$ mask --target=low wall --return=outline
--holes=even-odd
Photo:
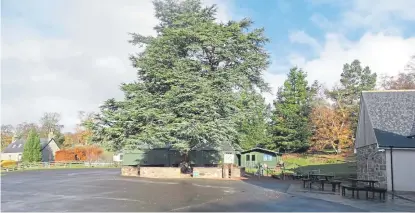
[[[230,178],[237,178],[245,176],[245,168],[243,167],[239,168],[236,167],[232,168],[231,176],[233,176]]]
[[[218,167],[194,167],[193,170],[194,173],[198,173],[198,175],[193,177],[196,178],[222,178],[222,168]]]
[[[180,168],[172,167],[140,167],[140,177],[155,178],[179,178],[181,177],[181,173]]]
[[[139,171],[140,171],[139,167],[135,166],[122,166],[121,169],[121,175],[124,176],[139,176]]]

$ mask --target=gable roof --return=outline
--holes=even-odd
[[[243,154],[248,153],[254,151],[265,152],[275,154],[279,154],[279,153],[274,151],[258,147],[256,147],[249,150],[246,150],[240,153]]]
[[[17,139],[8,145],[3,151],[3,153],[22,153],[24,148],[24,145],[26,141],[25,139]],[[54,141],[53,137],[51,140],[48,140],[48,138],[40,138],[41,148],[42,151],[52,140]]]
[[[399,91],[392,91],[370,92],[363,92],[361,100],[365,109],[369,116],[379,147],[387,147],[391,146],[399,148],[415,148],[415,140],[410,138],[411,134],[414,134],[415,104],[415,90],[403,90]]]

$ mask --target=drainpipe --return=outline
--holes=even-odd
[[[390,155],[391,171],[391,178],[392,194],[392,199],[394,199],[394,178],[393,163],[393,148],[394,147],[390,146]]]

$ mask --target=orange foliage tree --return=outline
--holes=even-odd
[[[311,121],[314,128],[314,132],[312,137],[311,146],[316,150],[321,150],[327,147],[333,148],[336,153],[340,153],[342,148],[349,147],[353,144],[352,136],[353,132],[351,128],[351,124],[350,117],[346,110],[344,110],[326,105],[320,105],[314,107],[311,114]]]
[[[56,151],[55,154],[55,161],[75,161],[76,157],[74,152],[72,151],[74,150],[69,150],[61,149],[63,150]]]
[[[93,145],[89,146],[81,146],[68,149],[64,149],[56,152],[55,157],[55,161],[93,161],[98,160],[103,152],[103,151],[100,147]]]
[[[92,131],[88,124],[89,124],[94,121],[93,120],[93,113],[88,113],[81,111],[80,111],[78,116],[80,121],[80,122],[77,126],[74,133],[66,133],[65,135],[65,139],[64,146],[68,148],[77,145],[88,145],[92,136]]]

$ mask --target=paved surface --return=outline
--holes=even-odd
[[[361,199],[355,199],[351,197],[351,192],[347,191],[346,193],[346,197],[341,196],[337,190],[335,193],[331,192],[331,186],[326,188],[327,189],[323,192],[316,187],[311,190],[307,188],[305,190],[301,184],[292,184],[286,192],[293,195],[310,197],[318,199],[350,206],[364,210],[368,211],[385,212],[393,211],[404,212],[415,212],[415,201],[409,199],[404,197],[402,198],[395,196],[393,198],[391,194],[387,194],[386,200],[380,200],[377,193],[374,200],[371,198],[368,200],[365,199],[365,192],[360,192],[359,194]],[[409,195],[413,195],[413,192],[406,192],[402,194]]]
[[[290,184],[272,181],[268,179],[240,181],[232,181],[197,179],[165,180],[128,177],[120,177],[120,169],[74,169],[72,170],[50,170],[17,172],[7,173],[1,177],[1,211],[34,211],[38,212],[53,211],[92,211],[96,212],[105,211],[231,211],[334,211],[365,211],[356,207],[304,196],[299,196],[286,193]]]

